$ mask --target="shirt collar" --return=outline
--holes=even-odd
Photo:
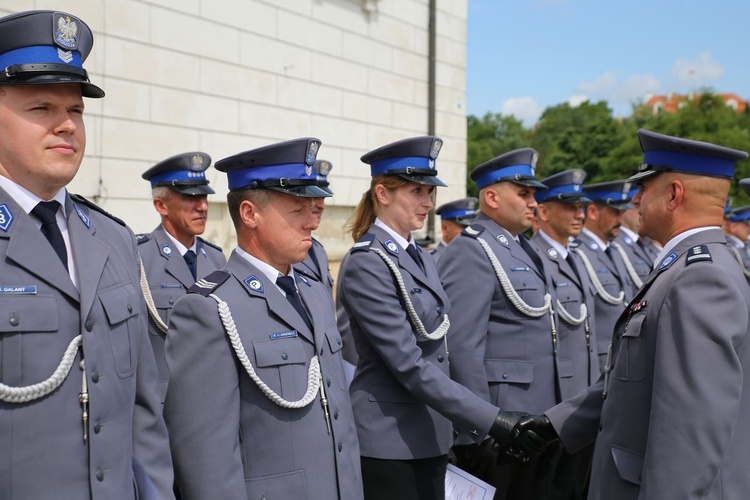
[[[188,248],[181,243],[174,237],[165,229],[165,233],[172,242],[180,254],[184,256],[188,250],[192,250],[197,256],[197,238],[194,237],[194,241],[192,247]]]
[[[629,228],[626,227],[621,225],[619,229],[627,236],[629,236],[633,242],[637,242],[640,238],[640,236],[634,231]]]
[[[384,222],[380,219],[376,218],[373,224],[374,225],[381,228],[389,234],[402,249],[406,249],[409,244],[414,244],[414,238],[410,233],[410,238],[408,241],[401,236],[393,230]]]
[[[546,241],[561,255],[563,259],[567,258],[568,253],[568,249],[552,238],[546,233],[541,229],[539,229],[538,234]]]
[[[52,201],[50,200],[44,200],[13,181],[3,176],[0,176],[0,185],[28,215],[30,213],[40,201]],[[66,193],[65,188],[61,188],[52,199],[59,202],[64,212]]]
[[[235,247],[235,252],[254,266],[272,283],[276,284],[276,280],[281,274],[276,268],[260,260],[254,256],[248,253],[239,247]],[[295,277],[293,268],[290,264],[290,270],[288,276]]]
[[[602,250],[606,250],[606,248],[610,245],[602,240],[595,234],[591,231],[584,227],[583,232],[589,237],[594,240],[595,244],[596,242]]]

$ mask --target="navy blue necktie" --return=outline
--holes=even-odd
[[[417,264],[423,272],[425,271],[423,263],[417,249],[414,244],[409,244],[406,248],[407,252]]]
[[[42,223],[41,228],[42,233],[50,243],[65,267],[68,270],[67,252],[64,240],[56,219],[56,213],[61,205],[56,201],[42,201],[37,204],[31,212]]]
[[[276,281],[276,283],[285,293],[287,299],[305,322],[309,329],[313,332],[313,327],[310,319],[302,303],[297,291],[294,280],[291,276],[279,276]]]
[[[192,250],[188,250],[183,257],[195,281],[197,278],[197,259],[196,254]]]

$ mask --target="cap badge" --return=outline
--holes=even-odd
[[[312,171],[312,167],[314,164],[316,159],[320,144],[320,142],[316,141],[310,141],[308,144],[305,161],[306,165],[310,166],[309,170],[306,166],[306,175],[311,175]]]
[[[77,49],[78,44],[78,25],[74,19],[67,15],[60,13],[55,13],[53,16],[53,36],[55,43],[64,48],[71,50]]]
[[[12,224],[14,217],[6,204],[2,204],[0,207],[0,228],[3,232],[7,232]]]
[[[203,167],[204,159],[203,155],[197,154],[196,154],[191,157],[191,164],[190,166],[191,170],[195,171],[199,171],[203,170]]]
[[[578,170],[578,169],[573,171],[572,176],[572,182],[575,184],[580,184],[583,182],[584,178],[584,174],[583,170]]]
[[[531,171],[532,169],[532,174],[534,174],[535,169],[538,159],[539,155],[538,152],[534,152],[532,155],[530,163]]]
[[[254,275],[252,275],[244,280],[244,282],[250,289],[261,293],[264,291],[262,282]]]
[[[579,184],[573,184],[573,190],[577,192],[580,191],[581,187],[581,185]]]

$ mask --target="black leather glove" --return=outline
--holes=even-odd
[[[544,452],[549,445],[559,441],[559,437],[546,415],[525,415],[520,418],[512,431],[512,444],[523,452],[524,455],[532,457],[536,456]]]
[[[479,478],[485,480],[490,478],[493,470],[497,465],[498,461],[499,446],[493,438],[487,437],[482,443],[465,445],[455,445],[453,448],[458,460],[457,465]]]
[[[529,413],[510,411],[500,411],[497,416],[489,432],[489,435],[502,445],[509,445],[514,442],[513,431],[520,420]]]

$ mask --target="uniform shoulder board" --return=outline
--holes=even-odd
[[[578,248],[582,243],[582,241],[578,239],[574,239],[568,243],[568,248]]]
[[[712,262],[713,260],[707,245],[699,245],[692,247],[688,250],[686,260],[686,266],[699,261],[705,261]]]
[[[197,238],[203,243],[220,251],[223,251],[221,247],[207,240],[200,237]]]
[[[479,224],[473,224],[468,226],[463,230],[461,234],[469,237],[476,238],[485,230],[485,227]]]
[[[83,205],[100,213],[113,220],[119,224],[123,226],[127,227],[126,223],[122,220],[118,218],[111,214],[92,202],[77,194],[71,194],[71,199],[78,204]]]
[[[354,245],[351,249],[349,253],[353,253],[361,251],[368,251],[372,243],[375,238],[375,235],[371,233],[365,233]]]
[[[203,278],[198,280],[194,285],[189,288],[188,293],[196,293],[207,297],[210,294],[230,277],[230,272],[223,270],[219,270],[211,273]]]
[[[136,237],[138,246],[139,245],[148,241],[152,238],[152,236],[149,232],[145,234],[137,234]]]

